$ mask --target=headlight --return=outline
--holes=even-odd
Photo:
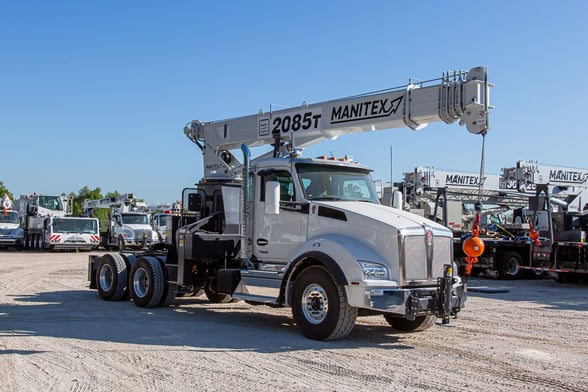
[[[128,230],[124,230],[120,233],[122,234],[124,238],[128,239],[132,239],[134,237],[133,232],[132,232]]]
[[[365,280],[388,280],[388,269],[384,265],[377,263],[362,260],[358,260],[358,262],[362,271],[362,278]]]

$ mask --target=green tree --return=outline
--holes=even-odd
[[[86,185],[81,189],[80,189],[77,195],[72,195],[74,196],[73,203],[73,216],[82,216],[85,212],[82,207],[84,200],[89,199],[89,200],[102,199],[101,189],[98,187],[91,191]]]
[[[0,181],[0,200],[6,193],[11,199],[15,199],[14,198],[12,195],[4,185],[2,181]]]

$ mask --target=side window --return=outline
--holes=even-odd
[[[260,201],[265,201],[265,191],[266,187],[265,185],[267,181],[275,181],[279,182],[280,186],[280,197],[281,201],[295,201],[295,191],[293,181],[290,173],[286,171],[276,171],[267,175],[262,178],[262,183],[261,190]]]

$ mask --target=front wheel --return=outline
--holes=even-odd
[[[415,317],[415,320],[409,320],[404,318],[394,317],[389,314],[384,314],[384,317],[389,324],[395,329],[403,331],[416,332],[425,330],[432,326],[435,322],[436,316],[432,315],[428,315]]]
[[[130,296],[137,306],[147,308],[157,307],[164,302],[165,278],[163,269],[159,261],[153,257],[148,256],[138,258],[132,267],[129,280]]]
[[[126,247],[125,246],[125,242],[123,237],[122,236],[118,238],[118,248],[120,252],[124,251]]]
[[[212,280],[208,280],[204,288],[204,292],[209,301],[215,303],[228,303],[233,300],[232,296],[228,294],[218,293],[216,290],[216,282]]]
[[[358,309],[350,306],[347,302],[343,286],[336,284],[326,269],[318,265],[305,269],[296,280],[293,291],[292,302],[292,309],[293,317],[304,336],[316,340],[333,340],[345,337],[352,331],[358,313]]]

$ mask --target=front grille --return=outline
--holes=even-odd
[[[134,231],[135,240],[140,241],[142,241],[145,234],[145,239],[147,240],[151,240],[151,231],[146,229],[140,229]]]
[[[451,263],[452,245],[452,238],[443,236],[434,236],[430,250],[425,235],[411,235],[404,237],[401,249],[403,253],[401,258],[403,266],[404,276],[404,281],[424,281],[428,280],[432,281],[443,275],[444,265]]]

